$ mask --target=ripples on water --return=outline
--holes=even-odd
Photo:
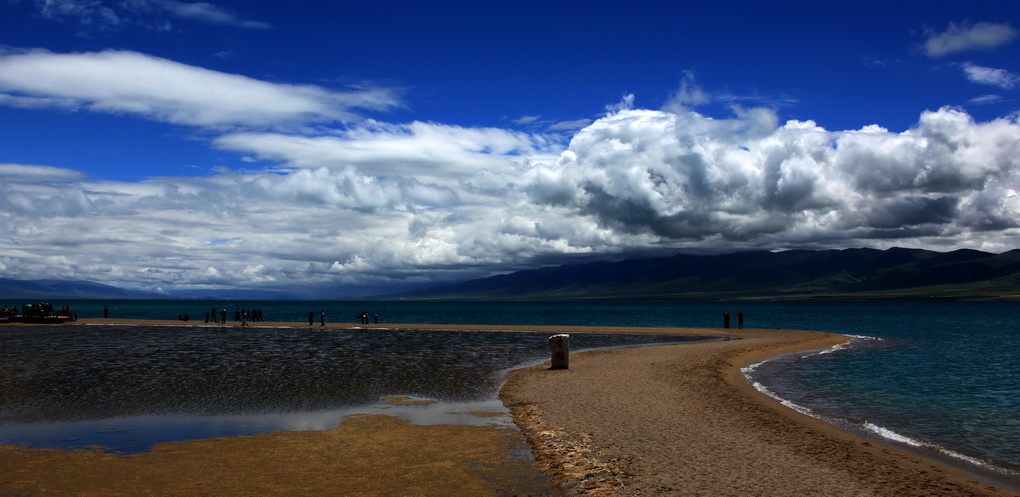
[[[749,378],[766,386],[769,392],[810,413],[850,430],[898,443],[967,470],[974,470],[1009,488],[1020,488],[1020,373],[1012,364],[1020,350],[1015,338],[999,330],[989,334],[976,328],[963,335],[943,330],[938,333],[904,333],[900,336],[883,338],[861,337],[839,352],[795,354],[774,358],[749,370]]]
[[[547,333],[386,330],[346,330],[309,328],[90,326],[0,328],[0,360],[5,365],[0,376],[0,443],[63,445],[52,438],[55,431],[81,445],[89,440],[71,432],[87,430],[113,434],[129,425],[134,431],[159,430],[158,439],[196,438],[237,433],[233,427],[243,425],[253,432],[299,427],[324,428],[335,426],[337,417],[379,402],[386,395],[404,395],[441,401],[439,409],[502,408],[495,398],[507,369],[548,359]],[[691,341],[688,337],[633,335],[571,334],[571,350]],[[428,417],[430,407],[387,409],[386,414],[401,413]],[[110,430],[99,429],[107,419],[119,419]]]

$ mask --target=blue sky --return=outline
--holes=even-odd
[[[331,2],[191,2],[172,0],[4,0],[0,5],[0,167],[0,278],[71,277],[158,291],[229,288],[298,289],[323,297],[370,294],[551,264],[683,252],[903,246],[943,250],[970,248],[999,252],[1016,247],[1020,181],[1020,99],[1020,4],[1013,2],[656,2],[372,3],[353,5]]]

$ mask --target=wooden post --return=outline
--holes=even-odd
[[[549,344],[552,354],[552,360],[551,369],[568,369],[569,361],[569,334],[558,334],[549,337]]]

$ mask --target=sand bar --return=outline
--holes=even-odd
[[[730,329],[385,324],[365,325],[326,323],[329,328],[383,328],[635,333],[725,336],[739,340],[574,353],[568,370],[550,370],[547,364],[510,372],[500,395],[531,444],[538,463],[568,495],[839,496],[983,496],[1019,495],[910,453],[854,435],[780,405],[751,387],[739,370],[751,362],[787,352],[826,348],[846,340],[843,336],[811,331]],[[36,495],[505,495],[514,482],[531,479],[530,471],[508,456],[516,437],[496,427],[414,426],[386,416],[365,416],[348,420],[336,429],[316,432],[279,432],[249,437],[231,437],[161,445],[144,454],[121,456],[95,451],[32,450],[0,447],[0,495],[18,493]],[[78,324],[205,325],[201,322],[83,319]],[[531,481],[521,494],[557,493]],[[253,323],[257,326],[309,326],[305,323]]]
[[[572,495],[725,496],[761,495],[766,496],[997,496],[1018,494],[975,479],[953,469],[875,441],[856,436],[784,406],[755,390],[739,370],[754,361],[797,350],[824,349],[847,339],[842,336],[816,332],[783,330],[683,330],[676,333],[727,335],[741,340],[591,352],[572,356],[569,370],[553,370],[534,367],[511,372],[500,396],[536,448],[537,458]]]

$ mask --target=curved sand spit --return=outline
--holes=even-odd
[[[845,341],[848,337],[818,332],[782,330],[673,329],[674,333],[727,336],[741,340],[592,352],[572,356],[569,370],[552,370],[536,367],[511,372],[500,395],[531,442],[538,459],[569,494],[592,495],[707,496],[932,496],[1019,495],[982,482],[923,458],[851,434],[779,404],[751,387],[739,370],[754,361],[798,350],[823,349]]]
[[[847,340],[844,336],[809,331],[657,328],[413,325],[386,324],[377,327],[423,329],[515,329],[556,333],[569,332],[663,333],[741,338],[737,340],[575,353],[567,370],[549,370],[547,364],[510,372],[500,395],[531,444],[539,465],[569,495],[618,496],[1015,496],[1020,495],[973,479],[957,471],[891,447],[853,435],[776,403],[750,386],[739,370],[753,361],[792,351],[826,348]],[[505,430],[495,427],[413,426],[383,415],[350,419],[336,429],[319,432],[280,432],[248,437],[232,437],[158,445],[149,453],[123,456],[94,451],[63,451],[0,447],[0,495],[495,495],[547,493],[539,482],[517,489],[507,481],[531,478],[507,452],[513,449]],[[171,324],[182,323],[92,319],[78,323]],[[258,323],[262,326],[301,326],[294,323]],[[333,329],[350,325],[326,324]]]

